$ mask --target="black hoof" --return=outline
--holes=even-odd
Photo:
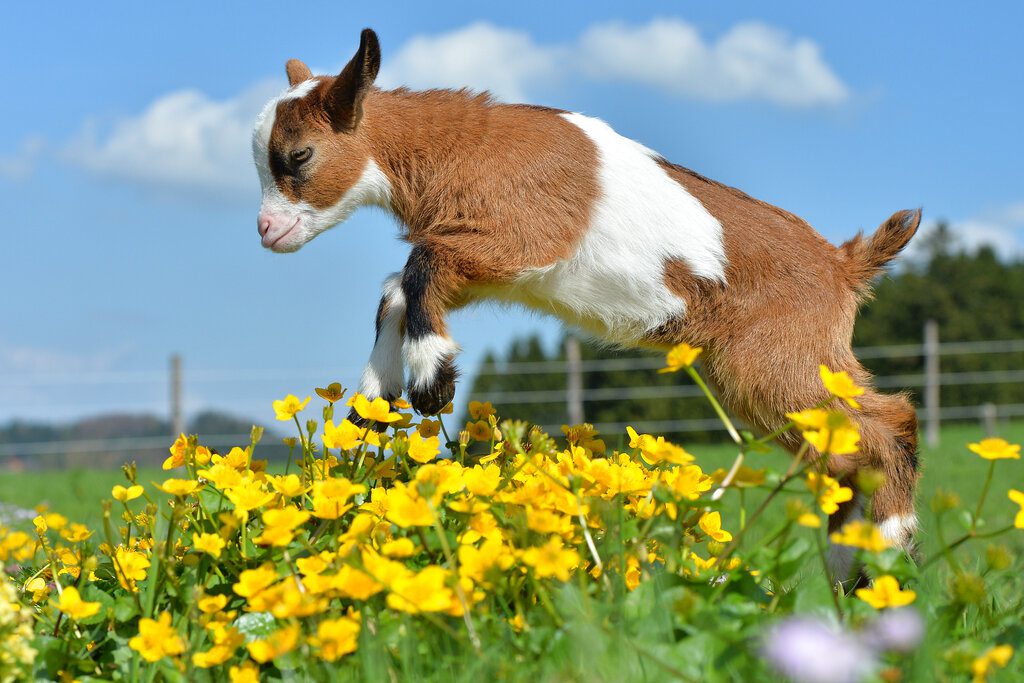
[[[413,383],[407,389],[408,398],[414,409],[422,415],[430,416],[439,414],[453,399],[455,394],[455,384],[458,373],[452,359],[448,358],[440,366],[432,383],[424,387],[417,388]]]

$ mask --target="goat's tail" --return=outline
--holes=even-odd
[[[908,243],[915,234],[921,221],[921,209],[915,210],[902,210],[895,213],[877,229],[871,237],[866,239],[862,232],[839,247],[840,253],[846,262],[847,275],[855,288],[866,293],[871,279],[882,272],[884,268]]]

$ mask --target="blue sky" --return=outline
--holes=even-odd
[[[924,206],[927,218],[951,220],[967,244],[989,241],[1010,258],[1024,249],[1024,172],[1020,169],[1024,50],[1018,37],[1024,6],[1012,2],[975,3],[968,13],[962,3],[697,3],[657,2],[377,3],[367,11],[343,3],[181,3],[172,8],[142,3],[7,7],[0,58],[9,91],[0,110],[0,200],[8,225],[0,259],[0,422],[13,417],[68,418],[113,410],[165,412],[167,388],[163,377],[170,352],[185,356],[187,411],[213,407],[267,420],[270,401],[287,391],[309,393],[316,382],[354,382],[372,344],[374,311],[382,278],[403,266],[406,252],[389,217],[365,210],[292,256],[263,251],[255,227],[259,183],[247,155],[251,120],[264,100],[283,86],[284,60],[299,56],[317,70],[337,70],[354,50],[361,27],[372,26],[382,38],[385,84],[490,86],[506,99],[524,99],[596,115],[675,161],[802,215],[834,242],[875,226],[898,208]],[[524,313],[483,307],[454,315],[453,334],[464,347],[462,366],[470,371],[486,348],[503,348],[513,336],[537,330],[554,340],[559,323]]]

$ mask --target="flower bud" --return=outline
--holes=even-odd
[[[465,430],[459,431],[458,438],[459,444],[462,446],[468,446],[471,437],[469,431]]]
[[[942,489],[938,489],[933,497],[931,501],[931,509],[936,513],[940,513],[952,510],[958,508],[961,503],[959,496],[953,492]]]
[[[256,445],[260,441],[262,437],[265,429],[261,426],[256,426],[254,425],[251,429],[250,436],[251,444]]]
[[[987,589],[983,578],[975,573],[965,572],[965,573],[953,576],[950,581],[949,589],[955,600],[963,604],[979,604],[986,599]]]
[[[986,564],[989,569],[993,571],[1000,571],[1009,568],[1013,563],[1013,556],[1006,546],[1002,545],[990,544],[986,550]]]
[[[872,496],[884,483],[886,478],[884,473],[879,470],[871,468],[865,468],[858,471],[856,478],[857,489],[866,496]]]

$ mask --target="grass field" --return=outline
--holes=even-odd
[[[190,504],[160,507],[177,521],[140,526],[132,532],[154,544],[151,559],[174,569],[161,581],[161,564],[137,577],[146,581],[134,603],[121,585],[104,575],[115,571],[113,563],[97,572],[98,578],[82,585],[97,610],[103,600],[112,607],[83,624],[91,629],[85,636],[66,630],[56,638],[60,621],[45,621],[53,609],[40,611],[40,629],[34,642],[48,675],[76,665],[82,673],[121,672],[134,681],[139,659],[127,645],[148,609],[154,614],[165,608],[177,623],[169,638],[152,643],[173,642],[179,632],[189,632],[190,658],[157,653],[157,666],[146,670],[167,680],[222,680],[224,672],[198,668],[199,640],[210,637],[196,624],[192,599],[197,595],[228,594],[237,606],[266,615],[272,609],[278,634],[298,633],[304,623],[311,629],[321,625],[295,620],[312,616],[289,611],[313,605],[332,630],[346,625],[366,633],[344,647],[356,652],[343,661],[347,674],[339,676],[319,634],[297,645],[272,645],[267,625],[250,624],[252,614],[234,620],[231,628],[245,629],[250,658],[263,664],[269,680],[293,680],[293,671],[311,680],[477,680],[496,676],[507,680],[769,680],[766,656],[757,649],[787,614],[821,622],[822,617],[839,618],[848,634],[867,634],[877,618],[877,606],[851,596],[833,595],[823,578],[823,530],[812,534],[819,539],[817,552],[807,538],[813,533],[786,520],[786,503],[812,500],[801,476],[743,533],[743,546],[735,546],[748,569],[741,569],[730,581],[687,578],[659,568],[644,569],[638,559],[633,588],[612,578],[629,576],[628,544],[653,538],[667,559],[691,552],[673,545],[697,540],[694,529],[699,516],[702,529],[707,508],[694,509],[698,516],[656,513],[642,524],[626,519],[628,494],[613,493],[615,503],[592,493],[586,499],[597,543],[589,548],[601,572],[577,570],[570,581],[552,578],[559,564],[584,558],[574,549],[566,560],[560,535],[552,535],[543,550],[532,538],[551,522],[534,510],[536,498],[561,494],[557,469],[522,474],[522,486],[489,494],[510,541],[502,552],[519,547],[511,561],[520,569],[477,574],[473,599],[481,600],[465,612],[452,611],[457,603],[449,583],[417,583],[448,571],[475,572],[486,544],[479,548],[469,541],[459,547],[458,563],[446,548],[460,538],[459,526],[451,534],[442,525],[464,525],[457,516],[427,506],[428,518],[396,496],[420,496],[419,487],[441,486],[441,470],[434,464],[415,465],[407,474],[411,483],[393,485],[387,494],[388,539],[402,537],[413,549],[413,568],[378,555],[348,554],[344,562],[375,562],[369,572],[402,572],[389,580],[386,598],[373,592],[357,599],[363,611],[343,613],[329,601],[303,595],[334,575],[276,582],[246,597],[249,585],[269,570],[272,582],[281,577],[275,562],[261,563],[282,553],[283,571],[295,576],[290,556],[308,561],[320,551],[336,554],[353,527],[340,526],[326,482],[313,483],[313,512],[324,517],[282,551],[260,539],[271,532],[269,511],[243,525],[238,543],[232,542],[216,560],[203,559],[196,534],[178,540],[183,554],[180,562],[161,550],[161,538],[170,538],[182,514],[199,516],[189,523],[201,529],[220,529],[217,513],[226,497],[218,492],[223,471],[200,492],[179,493]],[[1023,608],[1019,567],[1013,556],[1024,551],[1024,535],[1014,530],[993,541],[976,539],[955,545],[955,555],[944,550],[955,539],[965,540],[956,520],[969,517],[980,497],[991,466],[965,447],[985,436],[976,424],[946,427],[940,447],[923,449],[923,475],[919,493],[921,564],[913,567],[900,552],[889,551],[869,558],[874,574],[915,590],[926,635],[917,648],[902,659],[888,657],[894,668],[881,680],[936,680],[937,672],[966,672],[986,649],[999,645],[1024,649],[1024,631],[1019,627]],[[0,477],[0,514],[43,505],[93,529],[101,528],[103,500],[111,497],[111,486],[125,481],[119,470],[76,470],[17,474]],[[1008,488],[1021,488],[1019,461],[996,463],[979,535],[1011,525],[1017,506],[1005,497]],[[627,460],[634,473],[602,478],[608,467],[619,466],[580,455],[588,469],[570,470],[570,482],[589,476],[587,487],[639,481],[628,477],[670,476],[656,466],[653,470]],[[741,530],[741,509],[748,514],[768,495],[768,487],[728,491],[721,508],[723,527]],[[730,465],[736,452],[728,444],[694,445],[691,450],[706,473]],[[958,495],[962,504],[944,520],[945,538],[940,538],[930,503],[939,489]],[[748,454],[747,466],[779,474],[787,468],[790,456],[781,451]],[[152,465],[139,469],[137,480],[157,496],[151,483],[182,475],[182,470],[165,472]],[[248,483],[227,491],[235,505],[265,505],[263,488],[246,494]],[[729,553],[726,537],[713,549],[713,531],[692,551],[694,558]],[[1015,443],[1024,440],[1024,423],[1006,424],[999,435]],[[1012,680],[1024,674],[1024,661],[1017,659],[994,680]],[[91,544],[73,565],[105,562]],[[995,569],[990,542],[1006,547],[1006,562]],[[336,590],[359,591],[349,574]],[[337,467],[358,467],[352,450]],[[459,486],[481,486],[466,472],[455,474],[465,480]],[[406,461],[413,445],[394,446]],[[30,513],[16,524],[31,533]],[[621,447],[619,434],[605,436],[611,446]],[[443,503],[455,511],[466,499]],[[483,646],[471,647],[479,627]],[[231,645],[226,657],[234,657],[241,640]],[[518,475],[505,463],[507,482]],[[530,502],[517,502],[521,491],[529,492]],[[520,617],[527,630],[518,632],[513,624]],[[381,544],[370,536],[354,542]],[[281,647],[264,657],[260,648]],[[116,557],[145,556],[129,550]],[[224,523],[230,539],[239,534]],[[447,600],[442,611],[432,601]],[[95,643],[95,658],[85,641]],[[315,453],[307,452],[308,462],[315,462]],[[429,556],[428,567],[416,557]],[[790,538],[791,528],[803,538]]]
[[[92,526],[98,524],[101,518],[100,500],[110,497],[111,486],[125,481],[119,470],[80,470],[20,473],[0,476],[0,503],[28,509],[45,502],[52,510]],[[918,506],[921,520],[920,545],[925,557],[933,553],[936,542],[929,502],[938,489],[950,490],[959,495],[965,505],[973,509],[973,502],[980,494],[988,464],[966,449],[966,444],[985,437],[982,426],[972,424],[946,426],[942,431],[940,446],[935,449],[923,445],[921,459],[923,475],[918,493]],[[997,473],[995,495],[990,495],[982,514],[990,528],[1012,523],[1015,507],[1002,492],[1007,486],[1024,487],[1024,481],[1001,481]],[[735,454],[728,444],[693,446],[692,451],[706,472],[730,465]],[[749,456],[747,463],[752,467],[770,465],[779,470],[785,469],[787,455],[780,450],[771,454]],[[1014,443],[1024,442],[1024,422],[1002,424],[999,435]],[[168,474],[155,467],[139,467],[139,482],[161,482]],[[782,513],[781,505],[763,519],[766,529],[776,523]],[[1015,534],[1017,548],[1024,548],[1024,537]],[[762,493],[754,491],[749,501],[756,504]],[[734,526],[727,509],[723,516]]]

